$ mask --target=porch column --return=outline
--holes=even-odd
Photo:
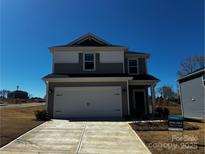
[[[48,112],[48,99],[49,95],[48,90],[49,86],[48,88],[49,84],[49,82],[47,81],[45,81],[46,89],[46,108]]]
[[[151,91],[152,103],[152,114],[154,114],[155,110],[155,102],[156,104],[155,99],[155,85],[154,83],[151,87]]]
[[[129,96],[129,82],[127,80],[127,98],[128,112],[128,116],[130,116],[130,109]]]

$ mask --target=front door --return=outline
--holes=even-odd
[[[134,115],[138,117],[138,116],[142,116],[145,112],[145,91],[143,90],[134,90]]]

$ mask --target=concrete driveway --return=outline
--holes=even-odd
[[[18,138],[7,145],[1,148],[0,154],[17,154],[21,153],[26,154],[41,154],[39,153],[48,154],[46,153],[53,154],[146,154],[150,153],[149,151],[140,139],[134,132],[130,127],[127,122],[70,122],[66,120],[52,120],[41,125]]]

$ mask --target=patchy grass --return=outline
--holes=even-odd
[[[0,109],[0,147],[8,143],[16,138],[21,135],[44,122],[40,121],[36,121],[35,118],[34,111],[38,110],[42,110],[45,109],[45,106],[37,106],[33,107],[17,108],[4,108]]]
[[[134,123],[130,123],[130,126],[136,131],[167,131],[168,129],[168,122],[132,122]],[[184,130],[198,130],[199,128],[199,127],[190,123],[186,122],[184,122]]]

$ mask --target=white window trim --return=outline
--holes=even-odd
[[[83,53],[83,71],[96,71],[96,54],[93,52],[87,52]],[[92,69],[85,69],[85,54],[93,54],[94,56],[94,62],[93,60],[94,64],[94,68]]]
[[[146,93],[145,89],[134,89],[133,91],[133,95],[134,105],[133,103],[134,110],[136,108],[136,104],[135,104],[137,99],[135,97],[135,92],[143,92],[144,94],[144,105],[145,113],[146,115],[148,113],[147,108],[147,102]]]
[[[135,75],[137,74],[138,76],[139,72],[139,62],[138,58],[130,59],[130,57],[127,61],[128,65],[127,63],[128,69],[128,73],[132,75],[132,74]],[[130,73],[129,67],[130,69],[129,61],[131,60],[136,60],[137,62],[137,73]]]

